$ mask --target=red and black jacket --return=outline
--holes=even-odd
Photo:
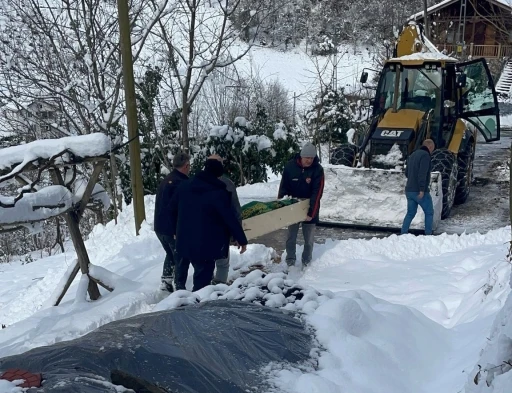
[[[302,167],[300,155],[298,155],[287,163],[284,169],[279,189],[278,198],[282,198],[287,195],[296,198],[310,198],[310,206],[308,214],[312,218],[311,223],[317,223],[319,219],[320,201],[323,195],[324,183],[324,170],[316,156],[311,166],[306,168]]]

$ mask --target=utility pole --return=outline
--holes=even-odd
[[[138,130],[133,66],[130,31],[129,11],[128,0],[117,0],[120,37],[120,43],[122,56],[123,76],[125,91],[126,112],[127,120],[129,142],[130,168],[131,176],[132,194],[136,231],[138,236],[141,224],[145,219],[145,211],[143,195],[143,188],[141,162],[141,158],[140,141],[138,135]]]
[[[428,13],[427,8],[428,10],[427,4],[427,0],[423,0],[424,16],[424,32],[425,36],[429,41],[430,39],[430,28],[428,18]]]

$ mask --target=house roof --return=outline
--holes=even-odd
[[[452,4],[459,2],[461,0],[444,0],[439,3],[432,6],[427,9],[427,14],[429,15]],[[512,13],[512,0],[486,0],[503,8],[510,10]],[[424,15],[423,11],[414,14],[410,16],[410,20],[415,20],[422,19]]]

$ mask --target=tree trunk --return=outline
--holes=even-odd
[[[181,120],[182,143],[182,147],[184,151],[188,153],[190,151],[189,149],[189,145],[188,122],[188,118],[189,106],[187,100],[186,93],[184,93],[182,103],[183,103],[182,107]]]

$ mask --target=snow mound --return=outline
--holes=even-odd
[[[512,384],[512,296],[509,295],[504,305],[495,318],[487,344],[481,355],[477,364],[469,375],[465,388],[465,393],[510,393]],[[509,286],[512,286],[512,277]]]
[[[298,285],[283,272],[266,274],[260,270],[254,270],[246,276],[238,278],[231,286],[223,285],[208,286],[193,294],[185,295],[184,291],[175,292],[155,306],[155,311],[170,309],[183,305],[218,300],[236,300],[299,312],[299,316],[315,331],[319,346],[313,352],[313,363],[306,363],[303,368],[283,363],[274,363],[262,369],[276,387],[285,392],[338,392],[341,386],[350,391],[409,393],[416,380],[435,376],[435,372],[430,366],[431,357],[424,354],[441,354],[445,352],[447,344],[443,335],[444,329],[416,311],[380,300],[364,291],[348,291],[335,293]],[[389,378],[389,375],[396,375],[404,364],[409,364],[408,371],[399,378]],[[360,378],[359,375],[372,375],[372,379]],[[377,385],[380,390],[374,390]]]
[[[321,220],[346,223],[400,228],[407,211],[407,201],[404,193],[406,180],[405,175],[399,170],[389,170],[358,168],[351,168],[339,165],[324,165],[325,183],[324,194],[321,201],[320,216]],[[436,228],[441,219],[442,201],[442,190],[437,181],[437,176],[432,175],[430,188],[434,206],[434,219],[433,228]],[[419,208],[417,214],[411,225],[412,229],[424,229],[424,213]]]

